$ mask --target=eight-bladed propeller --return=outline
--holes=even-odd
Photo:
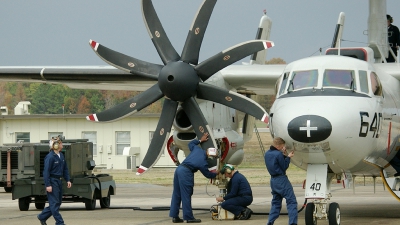
[[[126,117],[144,108],[165,96],[160,118],[149,148],[137,173],[139,175],[145,172],[155,164],[161,155],[170,135],[172,125],[179,103],[192,123],[194,131],[199,139],[205,131],[211,135],[207,142],[200,143],[203,149],[216,146],[212,131],[207,122],[196,101],[195,97],[216,102],[241,111],[253,116],[258,119],[267,122],[268,117],[266,112],[262,107],[252,100],[219,87],[204,83],[209,78],[218,71],[251,54],[274,46],[273,42],[261,40],[248,41],[229,48],[198,64],[200,47],[212,12],[217,0],[204,0],[200,7],[188,34],[181,56],[176,52],[168,38],[157,15],[151,0],[142,0],[142,14],[149,34],[164,64],[160,65],[145,62],[112,50],[90,39],[90,45],[99,57],[112,66],[135,75],[150,78],[158,81],[155,85],[138,95],[114,107],[99,113],[87,116],[88,120],[99,122],[110,122]]]

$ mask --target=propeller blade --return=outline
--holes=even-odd
[[[219,87],[204,83],[200,82],[197,91],[197,98],[211,101],[216,102],[235,109],[243,112],[255,117],[255,118],[264,122],[268,124],[268,115],[266,111],[258,103],[253,100],[235,92],[225,90]]]
[[[205,150],[209,148],[217,148],[217,145],[214,137],[211,128],[205,118],[196,101],[193,97],[192,97],[188,99],[181,105],[192,124],[194,130],[198,139],[200,140],[204,133],[208,132],[209,136],[209,137],[207,141],[200,143],[201,147]],[[209,168],[210,171],[217,170],[218,161],[217,158],[208,158],[207,160]]]
[[[170,136],[171,129],[175,115],[177,110],[178,102],[165,98],[165,99],[159,121],[156,129],[147,152],[140,166],[137,171],[136,175],[141,175],[147,171],[157,162],[159,158],[162,154],[168,140]]]
[[[211,129],[206,120],[196,101],[193,97],[192,97],[188,99],[181,105],[192,124],[194,130],[196,135],[200,141],[200,139],[205,132],[209,133],[209,137],[207,141],[201,143],[202,148],[205,149],[212,147],[216,147],[217,146]]]
[[[142,0],[142,13],[144,20],[146,26],[151,39],[152,39],[154,45],[165,66],[169,61],[179,61],[180,57],[172,45],[168,37],[165,32],[156,12],[153,5],[151,0]]]
[[[147,62],[131,57],[110,49],[104,46],[97,42],[90,40],[89,43],[92,48],[99,57],[107,63],[117,68],[122,70],[139,76],[151,78],[156,80],[160,71],[164,66]]]
[[[199,64],[198,63],[199,53],[200,49],[208,23],[217,0],[204,0],[198,11],[196,16],[190,29],[181,55],[182,61],[195,65]]]
[[[229,48],[219,53],[200,63],[199,65],[195,66],[195,69],[202,80],[205,81],[214,74],[220,70],[230,65],[247,56],[259,51],[273,47],[274,43],[270,41],[262,40],[255,40],[251,41],[245,42]]]
[[[92,114],[86,117],[86,119],[91,121],[98,122],[111,122],[128,116],[139,111],[164,96],[159,87],[157,83],[145,91],[139,94],[134,97],[123,102],[111,108],[96,114]]]

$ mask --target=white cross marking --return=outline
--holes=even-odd
[[[317,127],[310,127],[310,120],[307,120],[307,127],[299,127],[300,130],[306,130],[307,132],[307,137],[311,137],[310,131],[313,130],[317,130]]]

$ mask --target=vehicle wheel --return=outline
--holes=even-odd
[[[107,196],[108,197],[104,197],[100,199],[100,204],[101,208],[109,208],[110,206],[110,191],[109,189]]]
[[[329,211],[328,215],[329,225],[340,225],[340,219],[341,221],[340,215],[340,211],[339,204],[334,202],[329,205]]]
[[[30,197],[22,197],[24,198],[19,198],[18,201],[20,211],[27,211],[29,210],[29,206],[31,201]]]
[[[40,203],[35,203],[36,210],[37,209],[44,209],[45,207],[45,203],[42,203],[38,202]]]
[[[9,193],[12,192],[12,187],[4,187],[5,192]]]
[[[313,216],[315,207],[314,203],[309,203],[306,205],[305,214],[305,224],[308,225],[317,225],[317,219]]]
[[[96,198],[94,193],[93,198],[94,199],[86,199],[85,202],[85,206],[86,210],[94,210],[96,207]]]

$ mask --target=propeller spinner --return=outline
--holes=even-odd
[[[90,39],[90,45],[97,55],[109,64],[117,68],[135,75],[157,80],[158,82],[147,90],[116,106],[99,113],[87,116],[87,120],[99,122],[111,122],[125,117],[137,112],[163,97],[164,101],[160,119],[145,157],[136,174],[141,175],[153,166],[161,155],[170,135],[171,129],[179,103],[191,122],[198,139],[207,131],[210,135],[208,141],[201,143],[203,149],[216,146],[212,131],[207,122],[196,101],[195,97],[220,103],[251,115],[260,120],[267,122],[268,118],[266,111],[257,103],[241,95],[216,86],[204,83],[209,78],[218,71],[251,54],[274,46],[273,42],[262,40],[249,41],[236,45],[221,52],[198,64],[200,47],[212,12],[217,0],[204,0],[200,7],[188,34],[181,56],[175,51],[166,34],[158,17],[151,0],[142,0],[142,14],[151,39],[164,65],[155,64],[143,61],[112,50]]]

